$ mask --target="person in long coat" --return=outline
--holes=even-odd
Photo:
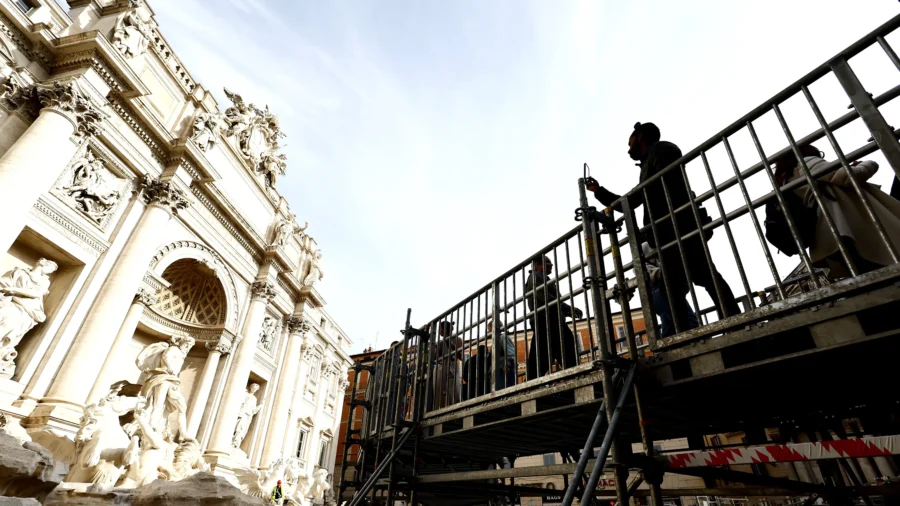
[[[558,294],[556,281],[549,278],[554,264],[544,255],[535,258],[532,262],[532,269],[525,284],[526,299],[529,310],[535,313],[527,319],[533,332],[526,363],[527,381],[542,376],[550,370],[554,361],[563,369],[572,367],[579,364],[575,336],[564,318],[571,317],[575,322],[584,315],[579,308],[574,308],[563,302]],[[556,305],[547,306],[560,300]]]
[[[867,272],[893,263],[889,250],[881,240],[874,223],[868,215],[861,199],[852,186],[846,167],[841,168],[817,179],[824,204],[834,222],[835,226],[859,272]],[[896,251],[900,252],[900,202],[867,181],[878,171],[878,164],[873,161],[852,162],[849,167]],[[821,209],[818,209],[813,244],[809,245],[810,260],[818,267],[829,268],[831,278],[848,277],[850,273],[838,248],[838,244],[828,226]],[[805,177],[792,152],[776,161],[776,178],[782,185],[792,180]],[[827,164],[821,152],[809,144],[799,147],[809,171],[813,174]],[[816,207],[815,198],[808,185],[803,185],[794,191],[807,207]]]

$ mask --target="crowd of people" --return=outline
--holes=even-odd
[[[628,155],[639,164],[641,190],[628,193],[630,209],[643,207],[642,250],[653,312],[659,319],[659,336],[664,338],[701,325],[687,298],[691,284],[704,288],[712,301],[720,320],[742,313],[733,291],[712,260],[707,243],[713,236],[712,221],[702,204],[689,205],[695,198],[682,170],[662,171],[683,157],[677,145],[661,140],[660,130],[652,123],[637,123],[628,140]],[[774,180],[780,187],[813,173],[819,199],[806,183],[782,193],[797,201],[802,208],[786,208],[796,227],[811,227],[813,231],[789,238],[808,253],[811,262],[835,278],[851,275],[851,263],[860,274],[894,263],[888,242],[900,252],[900,201],[868,182],[879,167],[874,161],[852,162],[824,175],[817,172],[825,166],[824,154],[810,144],[798,146],[799,157],[791,150],[774,161]],[[494,341],[492,323],[489,317],[484,338],[465,343],[454,331],[453,321],[441,321],[434,330],[436,346],[432,349],[427,409],[434,410],[515,385],[521,379],[515,339],[501,329]],[[552,275],[553,263],[544,255],[533,259],[524,289],[530,315],[527,319],[532,335],[526,353],[524,379],[539,378],[556,367],[563,369],[579,364],[575,335],[566,319],[581,320],[583,311],[562,301]],[[587,188],[606,208],[621,212],[623,199],[588,177],[585,181]],[[773,213],[784,213],[786,209],[776,206]],[[884,232],[883,239],[873,216]]]

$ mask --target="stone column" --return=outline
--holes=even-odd
[[[0,222],[0,251],[8,250],[23,228],[30,210],[41,194],[49,189],[70,161],[74,154],[80,141],[99,132],[99,124],[105,115],[93,106],[74,80],[56,81],[29,86],[18,86],[18,78],[10,77],[0,90],[0,99],[8,106],[26,115],[31,115],[40,107],[37,117],[16,142],[0,158],[0,199],[4,209],[3,218]],[[76,134],[76,143],[69,140]]]
[[[277,384],[272,411],[269,422],[269,430],[264,442],[261,464],[267,466],[280,455],[285,445],[286,432],[289,424],[288,416],[293,400],[294,388],[300,368],[302,346],[304,338],[310,327],[308,323],[297,317],[289,317],[286,322],[289,332],[285,358],[280,376]]]
[[[268,303],[275,297],[275,291],[271,284],[263,281],[254,283],[251,288],[251,303],[242,330],[242,337],[237,347],[230,371],[226,381],[224,393],[218,413],[209,445],[208,454],[229,455],[232,449],[232,439],[236,425],[238,413],[245,394],[250,373]]]
[[[206,347],[209,354],[202,371],[197,388],[197,396],[191,404],[187,415],[188,425],[187,433],[191,437],[195,437],[208,402],[215,375],[221,355],[226,354],[231,351],[231,345],[225,342],[220,341],[216,342],[207,342]]]
[[[155,296],[141,289],[135,296],[131,306],[126,314],[125,319],[116,336],[110,352],[107,354],[93,387],[88,397],[88,403],[97,401],[108,393],[111,384],[121,379],[115,377],[118,371],[122,354],[133,337],[145,307],[155,304],[157,300]]]
[[[92,384],[88,381],[79,381],[79,378],[92,377],[92,372],[101,368],[104,358],[112,347],[133,297],[146,273],[149,264],[165,236],[169,219],[189,204],[184,195],[171,181],[161,181],[147,176],[143,182],[143,196],[148,204],[100,290],[89,313],[76,336],[43,402],[59,402],[80,405],[87,399]]]

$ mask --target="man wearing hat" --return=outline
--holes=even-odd
[[[673,298],[683,298],[688,292],[687,269],[694,284],[704,287],[715,304],[720,318],[737,315],[740,309],[729,286],[713,264],[708,264],[699,235],[682,241],[685,259],[683,264],[678,246],[671,246],[660,252],[661,264],[669,283]],[[644,204],[643,226],[647,244],[656,249],[676,240],[675,225],[670,216],[666,193],[667,189],[673,210],[689,203],[691,194],[679,168],[676,167],[632,196],[630,202],[632,210]],[[643,183],[659,173],[682,157],[682,152],[674,143],[660,140],[660,130],[652,123],[636,123],[628,142],[630,158],[639,162],[640,172],[639,183]],[[688,207],[675,215],[678,231],[682,237],[698,228],[692,208]],[[600,202],[609,207],[621,198],[598,184],[593,178],[587,178],[586,185]],[[667,306],[680,330],[687,330],[689,317],[684,305],[675,300],[675,312]],[[656,220],[667,218],[656,226],[656,235],[650,228],[650,215]],[[710,220],[704,208],[700,207],[699,213],[704,224]],[[719,289],[724,308],[719,302],[716,292],[716,284]],[[621,205],[616,205],[614,209],[621,211]],[[708,239],[712,232],[706,232]]]

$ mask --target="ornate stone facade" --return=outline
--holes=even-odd
[[[12,2],[0,0],[0,129],[0,200],[6,205],[0,235],[7,252],[0,261],[0,417],[71,465],[67,481],[99,487],[142,487],[158,477],[176,481],[208,469],[252,494],[272,480],[284,479],[295,502],[321,501],[323,476],[316,476],[316,462],[333,462],[339,423],[330,392],[344,384],[350,342],[327,312],[317,290],[322,278],[322,256],[316,243],[277,191],[288,162],[279,145],[284,136],[275,113],[228,91],[232,104],[223,110],[203,86],[197,83],[162,35],[151,10],[144,0],[70,0],[67,13],[52,0],[29,0],[37,8],[23,14]]]

